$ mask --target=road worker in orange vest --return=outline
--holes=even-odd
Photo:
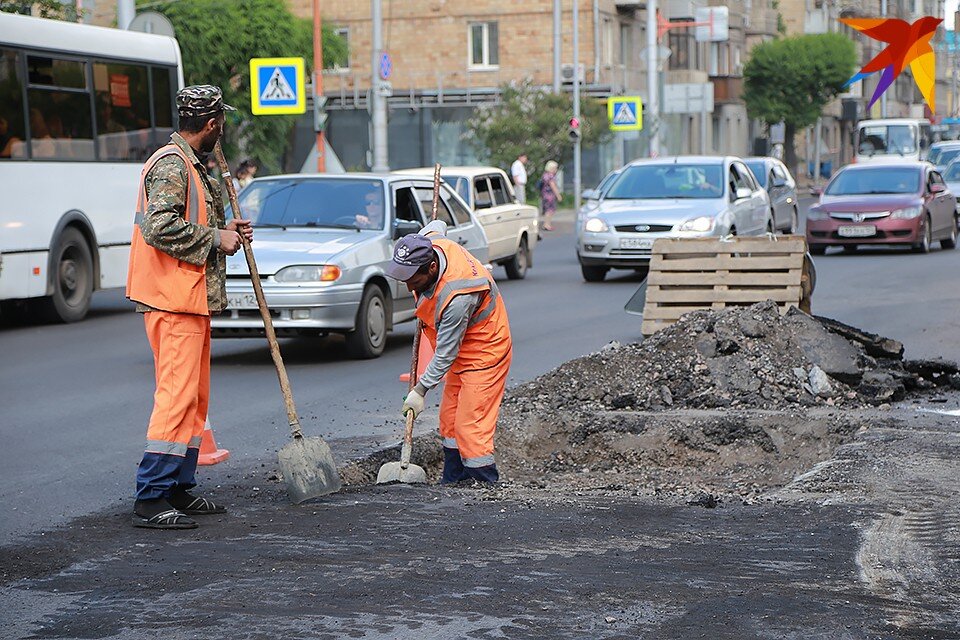
[[[499,479],[494,456],[494,433],[512,356],[512,342],[506,309],[493,278],[480,262],[460,245],[446,238],[446,223],[435,220],[417,234],[409,234],[396,243],[392,260],[386,270],[388,275],[403,282],[417,296],[416,313],[423,326],[423,333],[434,349],[434,354],[415,387],[404,400],[401,413],[413,412],[415,418],[423,411],[427,392],[441,382],[445,383],[440,406],[440,432],[443,440],[444,464],[441,484],[470,479],[493,483]]]
[[[138,470],[133,522],[134,526],[163,529],[190,529],[198,524],[187,516],[223,513],[225,508],[190,492],[196,484],[195,473],[208,406],[210,381],[210,315],[222,311],[226,304],[225,285],[225,256],[235,254],[242,246],[240,233],[253,240],[249,220],[225,222],[220,186],[207,172],[204,160],[222,134],[226,111],[236,110],[223,102],[220,88],[208,84],[185,87],[175,96],[179,117],[178,132],[145,163],[141,176],[130,256],[126,294],[144,316],[147,336],[154,355],[156,386],[153,410],[148,427],[146,448]]]

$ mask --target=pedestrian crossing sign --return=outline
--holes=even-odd
[[[608,99],[607,107],[610,130],[615,131],[637,131],[642,129],[642,102],[640,96],[613,96]]]
[[[255,115],[271,115],[302,114],[306,112],[305,67],[303,58],[255,58],[250,60],[251,111]]]

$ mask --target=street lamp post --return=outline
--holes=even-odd
[[[373,151],[372,172],[389,172],[387,144],[387,119],[385,98],[379,90],[379,74],[380,60],[383,52],[382,37],[382,11],[381,0],[371,0],[372,26],[372,45],[370,100],[372,107],[372,125]]]
[[[572,26],[573,30],[572,44],[573,52],[573,116],[579,127],[580,115],[580,89],[579,66],[578,0],[573,0]],[[574,209],[577,213],[580,209],[581,193],[581,138],[578,134],[574,141],[574,151],[573,155],[574,167],[573,187],[574,193]]]

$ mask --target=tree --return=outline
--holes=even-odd
[[[15,13],[25,15],[34,15],[43,18],[66,20],[74,22],[78,20],[79,14],[75,4],[65,4],[57,0],[0,0],[0,12]]]
[[[479,106],[466,125],[479,151],[494,165],[508,168],[521,153],[527,154],[529,163],[541,172],[548,159],[564,163],[572,158],[573,146],[568,136],[569,120],[573,112],[571,94],[550,94],[526,80],[522,83],[508,84],[501,87],[502,100],[499,104]],[[581,101],[580,127],[583,147],[590,148],[608,140],[611,136],[605,108],[599,100],[585,96]],[[527,182],[528,191],[533,188],[536,179]]]
[[[313,53],[312,38],[312,20],[298,18],[289,12],[282,0],[191,0],[190,2],[172,1],[161,4],[150,2],[150,9],[163,13],[173,24],[182,53],[186,84],[216,84],[223,89],[225,101],[240,110],[228,119],[223,145],[226,157],[237,157],[242,149],[244,155],[256,159],[267,172],[280,170],[283,154],[289,143],[289,135],[297,116],[253,116],[251,112],[249,59],[259,57],[304,57],[308,68],[312,68]],[[322,38],[325,65],[339,63],[345,66],[347,51],[345,41],[325,23]]]
[[[815,123],[826,103],[843,90],[844,83],[854,74],[856,62],[856,51],[851,39],[838,33],[796,36],[762,43],[753,48],[744,70],[745,86],[744,97],[749,115],[771,124],[785,122],[785,163],[795,173],[797,163],[794,142],[796,132]]]

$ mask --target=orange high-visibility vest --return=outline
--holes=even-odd
[[[133,301],[142,303],[156,309],[170,312],[209,315],[206,284],[205,265],[199,266],[185,262],[147,244],[140,230],[140,223],[147,210],[146,175],[161,157],[177,154],[182,158],[187,169],[188,179],[184,216],[190,222],[201,225],[207,225],[207,210],[201,178],[182,150],[173,142],[159,149],[145,164],[141,175],[129,262],[126,296]]]
[[[502,362],[510,353],[512,344],[507,313],[495,282],[489,272],[465,249],[455,242],[441,238],[431,238],[434,247],[443,252],[446,259],[446,269],[435,285],[433,298],[419,297],[416,314],[423,324],[423,332],[432,346],[436,347],[437,326],[444,310],[453,297],[459,294],[481,292],[480,303],[469,322],[459,353],[451,368],[455,374],[490,368]]]

